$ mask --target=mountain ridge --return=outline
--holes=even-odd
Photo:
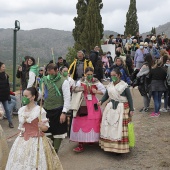
[[[51,48],[53,48],[54,52],[55,59],[56,61],[59,56],[61,56],[65,57],[68,51],[68,47],[73,47],[74,43],[74,39],[72,35],[72,31],[56,30],[57,29],[45,28],[38,28],[40,29],[26,30],[19,30],[17,33],[17,63],[20,63],[23,57],[27,55],[33,56],[37,61],[38,56],[39,57],[41,62],[43,60],[48,61],[52,60]],[[0,61],[4,62],[9,61],[11,62],[13,57],[13,29],[9,28],[8,29],[0,28]],[[162,34],[163,31],[169,38],[170,36],[170,22],[167,23],[159,26],[156,29],[157,34]],[[112,34],[116,37],[118,33],[113,31],[108,30],[104,30],[104,38],[108,37],[111,33]],[[147,35],[151,32],[147,32],[142,34],[145,39],[146,34]]]

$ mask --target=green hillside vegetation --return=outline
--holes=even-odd
[[[33,56],[37,61],[38,56],[40,59],[41,64],[47,63],[48,61],[52,60],[51,49],[53,47],[55,58],[56,61],[59,56],[63,56],[65,59],[68,52],[68,47],[73,47],[74,43],[74,40],[71,31],[56,30],[52,29],[42,28],[40,29],[36,29],[27,31],[21,30],[17,32],[17,64],[21,63],[23,57],[27,55]],[[0,57],[0,61],[7,63],[12,65],[13,51],[13,30],[11,29],[0,29],[0,52],[1,50]],[[111,34],[117,35],[118,34],[112,31],[106,31],[106,34],[104,31],[104,34],[108,36]]]

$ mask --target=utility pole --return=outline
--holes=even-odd
[[[14,36],[13,39],[13,92],[15,92],[16,88],[16,51],[17,37],[17,31],[19,31],[20,27],[20,22],[17,20],[15,20]]]

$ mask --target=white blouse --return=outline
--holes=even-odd
[[[24,132],[25,131],[25,127],[24,129],[23,125],[25,122],[30,123],[37,118],[39,118],[40,114],[40,106],[36,105],[32,110],[33,111],[27,112],[25,112],[26,106],[21,107],[18,112],[19,124],[19,125],[18,129]],[[47,121],[45,124],[45,126],[49,127],[49,124],[46,117],[46,112],[42,107],[41,114],[41,121],[43,122]]]

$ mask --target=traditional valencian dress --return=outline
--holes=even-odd
[[[100,135],[100,139],[99,143],[101,147],[104,151],[120,153],[127,153],[129,152],[128,133],[129,113],[129,111],[133,111],[133,104],[131,94],[127,84],[123,81],[120,81],[119,83],[115,85],[112,83],[108,84],[107,89],[107,90],[101,101],[102,103],[104,102],[109,98],[110,100],[111,101],[107,104],[103,113],[101,126]]]
[[[26,106],[24,106],[20,109],[18,113],[19,119],[19,125],[18,129],[22,130],[21,131],[20,136],[17,137],[11,149],[6,167],[6,170],[36,170],[37,154],[38,141],[38,137],[39,137],[39,141],[38,170],[61,170],[63,169],[58,157],[48,138],[45,136],[43,132],[39,132],[38,124],[39,120],[38,118],[40,113],[40,106],[36,105],[30,112],[25,112]],[[42,116],[42,121],[46,121],[47,120],[46,116],[46,113],[44,109],[42,109],[41,118]],[[48,121],[44,124],[49,127]]]
[[[6,137],[5,136],[2,128],[0,124],[0,170],[4,170],[6,165],[7,160],[9,151],[8,148],[7,142],[6,141]]]
[[[102,116],[100,107],[96,110],[95,111],[94,104],[98,103],[98,100],[95,95],[92,91],[92,88],[96,89],[100,91],[104,94],[106,90],[105,88],[97,79],[93,78],[92,82],[90,83],[84,78],[83,78],[77,82],[76,87],[76,88],[79,87],[83,86],[84,88],[84,102],[81,102],[85,104],[84,105],[80,107],[79,112],[78,110],[77,116],[73,119],[72,124],[71,131],[70,140],[76,142],[81,142],[85,143],[98,142],[99,140],[101,118]]]

